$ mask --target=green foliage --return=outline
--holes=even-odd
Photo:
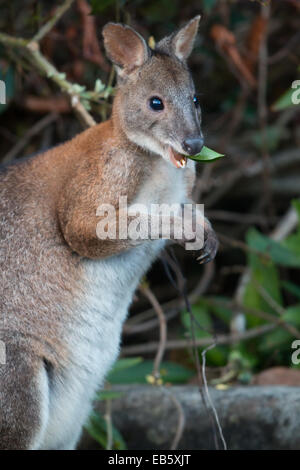
[[[287,140],[290,136],[290,131],[284,126],[276,122],[275,124],[267,126],[264,135],[261,131],[253,132],[252,135],[252,140],[256,148],[260,150],[266,148],[271,152],[275,151],[279,146],[282,140]]]
[[[91,436],[105,449],[107,446],[107,440],[108,430],[107,421],[99,413],[93,412],[91,415],[87,424],[85,427]],[[112,441],[113,445],[112,448],[116,450],[126,450],[127,448],[126,444],[123,437],[119,431],[112,425]]]
[[[151,375],[153,368],[153,361],[147,360],[142,361],[140,358],[135,358],[131,359],[122,359],[118,361],[113,369],[109,374],[107,379],[110,384],[147,384],[147,376]],[[163,382],[166,382],[174,384],[186,383],[194,374],[194,372],[179,364],[168,361],[161,362],[160,372]],[[130,364],[129,367],[123,367],[125,363],[124,360],[128,364]],[[119,363],[121,360],[121,368]]]
[[[148,383],[147,377],[153,372],[153,361],[144,361],[139,357],[134,358],[123,358],[118,360],[109,374],[107,378],[108,384],[144,384]],[[161,362],[160,371],[162,382],[176,384],[185,383],[194,375],[193,371],[181,365],[169,361]],[[86,428],[89,433],[103,448],[107,448],[107,434],[108,436],[107,422],[103,416],[98,412],[94,412],[90,417],[89,421]],[[126,445],[122,436],[116,428],[112,424],[113,449],[120,450],[126,449]],[[103,401],[116,399],[120,397],[123,393],[114,390],[106,389],[98,393],[97,399]]]
[[[213,322],[211,314],[211,310],[205,299],[201,299],[198,303],[192,306],[192,312],[194,319],[193,323],[189,312],[185,310],[182,312],[181,317],[182,323],[185,329],[185,333],[191,337],[192,337],[192,327],[194,327],[195,338],[199,339],[202,338],[207,338],[211,337],[211,333],[214,329]],[[220,345],[213,348],[207,351],[206,355],[207,363],[213,365],[218,366],[222,366],[226,364],[229,350],[227,346]],[[221,308],[222,316],[225,312]],[[201,352],[204,348],[200,348]]]
[[[268,260],[250,251],[248,259],[249,266],[251,269],[251,277],[245,291],[244,300],[245,307],[249,307],[261,311],[272,313],[274,313],[273,307],[267,302],[259,291],[257,285],[261,286],[268,295],[278,304],[282,305],[282,299],[280,289],[279,275],[278,270],[274,262],[270,259]],[[260,251],[261,247],[261,234],[255,230],[249,230],[247,237],[247,242],[250,247]],[[252,315],[247,315],[248,323],[249,326],[256,326],[264,322],[263,320]]]
[[[187,157],[189,158],[196,161],[207,162],[212,162],[221,158],[225,156],[224,155],[217,152],[205,146],[204,146],[200,153],[196,155]]]
[[[281,242],[274,241],[253,228],[247,232],[246,239],[249,249],[247,260],[247,265],[250,270],[250,278],[246,286],[241,311],[249,309],[245,314],[248,329],[262,325],[268,322],[258,314],[262,312],[272,316],[277,320],[279,319],[285,323],[300,330],[300,287],[293,282],[282,279],[282,273],[281,266],[295,269],[300,267],[300,232],[299,224],[297,230]],[[218,346],[207,352],[207,365],[214,366],[227,365],[231,370],[230,378],[234,377],[246,384],[251,378],[252,371],[263,368],[265,364],[270,364],[270,358],[276,357],[276,363],[291,366],[291,344],[294,338],[292,334],[281,326],[279,326],[261,336],[241,342],[232,346]],[[214,340],[211,333],[214,329],[214,319],[222,322],[225,327],[229,327],[235,313],[230,306],[232,299],[219,296],[200,298],[192,307],[194,319],[194,331],[196,338],[205,338],[210,337],[212,344]],[[191,320],[188,311],[182,311],[181,318],[185,331],[185,336],[191,332]],[[284,291],[293,295],[298,303],[291,305],[285,305]],[[300,221],[300,202],[296,199],[293,203]],[[199,353],[204,349],[199,348]]]
[[[295,92],[295,90],[294,88],[290,88],[273,104],[272,109],[274,111],[282,111],[288,108],[296,106],[292,101],[292,96]]]
[[[257,310],[267,312],[279,318],[278,312],[274,307],[275,302],[284,313],[280,316],[283,321],[292,326],[299,327],[300,323],[300,308],[298,304],[286,307],[283,302],[282,287],[295,295],[299,300],[300,296],[300,288],[293,283],[281,280],[281,275],[280,266],[292,268],[300,268],[300,253],[299,249],[300,241],[300,232],[298,228],[295,234],[291,235],[281,242],[278,242],[273,240],[254,229],[249,230],[247,236],[247,240],[249,247],[261,252],[262,256],[257,255],[252,252],[248,255],[249,265],[251,272],[251,277],[245,291],[244,302],[245,307],[250,307]],[[290,347],[293,337],[291,333],[282,327],[278,327],[251,343],[255,346],[255,352],[262,361],[270,354],[279,349],[288,353],[290,352]],[[248,327],[263,323],[266,321],[254,315],[246,314]],[[293,204],[300,215],[300,208],[299,201],[293,201]],[[267,301],[268,297],[262,295],[257,286],[260,286],[271,300]],[[263,256],[266,254],[271,257],[268,262]]]
[[[269,256],[273,262],[281,266],[293,268],[300,268],[300,253],[298,244],[300,241],[300,234],[292,235],[282,242],[277,242],[266,236],[262,234],[255,229],[250,229],[247,235],[247,239],[250,247],[252,247],[263,255]]]

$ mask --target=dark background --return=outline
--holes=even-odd
[[[220,249],[215,262],[203,267],[190,255],[179,248],[173,248],[177,261],[170,255],[155,264],[148,276],[147,292],[154,293],[163,309],[168,325],[167,346],[170,340],[179,341],[181,347],[167,347],[162,378],[164,382],[181,383],[196,382],[196,368],[190,348],[181,345],[193,333],[198,341],[214,332],[227,335],[227,343],[216,347],[207,354],[207,375],[212,384],[252,383],[259,380],[259,372],[281,366],[281,376],[271,375],[266,382],[288,383],[290,376],[285,374],[289,369],[298,370],[300,366],[291,362],[291,345],[300,328],[300,237],[297,224],[283,218],[293,206],[299,211],[300,177],[300,121],[299,106],[291,102],[291,84],[299,78],[300,2],[296,0],[251,1],[217,0],[189,1],[169,0],[151,1],[77,0],[40,43],[42,53],[69,80],[93,90],[98,78],[106,85],[114,85],[114,74],[102,47],[101,28],[109,21],[122,21],[134,27],[148,40],[151,35],[157,41],[201,12],[202,17],[194,51],[189,61],[201,103],[205,144],[226,156],[214,163],[198,163],[198,179],[195,191],[195,200],[205,204],[206,214],[220,236]],[[0,78],[6,82],[8,103],[0,106],[0,160],[9,161],[44,150],[70,138],[84,128],[73,112],[68,99],[51,80],[44,77],[24,60],[18,50],[3,45],[0,40]],[[150,381],[146,377],[152,370],[156,347],[147,349],[147,344],[159,341],[159,322],[148,295],[138,290],[123,336],[123,356],[143,357],[110,382],[125,383]],[[31,38],[56,12],[59,1],[0,0],[0,31],[15,37]],[[89,111],[97,122],[109,117],[113,95],[112,89],[108,96],[88,103]],[[185,279],[194,317],[194,325],[182,299],[183,275]],[[272,243],[270,237],[281,225],[285,227],[279,241]],[[245,333],[252,328],[258,328],[258,336],[246,341]],[[164,266],[167,262],[176,281],[173,286]],[[268,323],[274,328],[263,335],[259,329]],[[241,293],[241,278],[246,271],[249,275]],[[230,339],[229,334],[241,334],[241,340]]]

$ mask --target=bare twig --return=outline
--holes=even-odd
[[[266,96],[267,92],[268,57],[267,37],[271,6],[268,4],[266,5],[261,5],[261,17],[265,24],[265,28],[259,48],[259,60],[258,93],[258,115],[262,141],[262,154],[264,166],[262,177],[263,175],[264,202],[269,210],[269,214],[272,215],[271,205],[272,197],[271,193],[270,176],[269,166],[268,164],[270,157],[268,147],[267,133],[268,115]]]
[[[264,171],[265,165],[268,165],[270,173],[273,173],[294,164],[298,164],[300,161],[300,154],[298,148],[283,151],[279,152],[271,157],[273,158],[264,163],[261,159],[250,164],[242,163],[241,167],[236,169],[231,168],[224,176],[224,173],[211,180],[209,185],[207,185],[206,190],[211,192],[205,199],[205,207],[207,208],[213,206],[243,178],[254,178],[259,175]],[[230,153],[233,155],[240,156],[241,151],[237,152],[230,148]]]
[[[55,25],[60,19],[63,15],[70,7],[74,1],[75,0],[66,0],[63,4],[58,7],[55,13],[51,18],[38,32],[33,38],[33,42],[37,42],[41,41]]]
[[[296,328],[289,324],[281,317],[279,318],[267,312],[247,307],[242,306],[244,305],[234,304],[230,304],[231,308],[238,311],[238,312],[243,311],[250,314],[267,321],[273,323],[277,326],[281,327],[287,331],[293,336],[297,339],[299,339],[300,337],[300,331]]]
[[[147,284],[145,282],[140,284],[139,288],[141,292],[142,292],[152,305],[154,309],[157,314],[159,320],[160,330],[160,337],[159,346],[155,358],[153,368],[153,376],[157,381],[160,377],[160,365],[164,354],[167,337],[167,324],[163,310],[160,305],[157,299]]]
[[[123,328],[123,334],[128,335],[132,335],[142,333],[156,328],[160,325],[158,316],[147,321],[135,324],[131,324],[131,322],[126,322]],[[173,310],[165,314],[166,323],[167,322],[176,317],[179,311]]]
[[[287,237],[296,227],[298,223],[298,218],[296,210],[292,207],[287,212],[282,218],[269,237],[276,241],[280,241]]]
[[[162,308],[157,299],[149,287],[146,282],[140,283],[139,289],[152,305],[158,317],[160,329],[160,339],[155,358],[152,373],[155,380],[159,385],[160,375],[160,366],[165,350],[166,343],[167,339],[167,325],[165,316]],[[177,447],[182,435],[184,428],[185,422],[185,418],[184,414],[183,409],[180,403],[170,390],[165,387],[161,387],[163,391],[169,395],[175,406],[178,414],[178,421],[176,430],[171,446],[170,445],[171,450],[175,450]]]
[[[254,224],[265,225],[265,218],[263,215],[250,213],[239,213],[231,211],[219,210],[206,210],[206,215],[209,219],[213,220],[217,220],[226,222],[231,223],[231,222],[239,224]],[[274,220],[278,220],[275,217]]]
[[[218,237],[220,241],[231,246],[235,248],[238,248],[242,250],[246,253],[252,253],[257,255],[267,260],[270,260],[270,256],[266,253],[262,253],[259,251],[251,247],[244,242],[243,241],[234,239],[223,234],[218,233]]]
[[[223,447],[224,450],[227,450],[227,444],[223,434],[222,426],[221,426],[218,414],[212,399],[209,392],[206,376],[205,372],[206,362],[206,352],[212,349],[216,346],[216,343],[213,343],[203,350],[201,354],[202,356],[202,374],[204,385],[204,387],[209,405],[213,412],[213,413],[218,430],[219,434]]]
[[[279,61],[283,59],[290,53],[294,50],[294,46],[298,46],[296,45],[299,44],[300,37],[300,33],[299,31],[294,35],[293,35],[291,39],[287,41],[287,42],[282,48],[277,51],[271,56],[269,57],[268,62],[269,65],[273,65]]]
[[[156,313],[153,307],[132,317],[125,323],[124,330],[125,334],[134,334],[149,330],[156,327],[159,323],[158,318],[152,318]],[[188,298],[191,304],[195,303],[206,291],[213,278],[215,270],[215,264],[213,261],[203,266],[203,274],[195,288],[188,294]],[[181,298],[176,298],[164,303],[160,305],[165,313],[165,317],[167,321],[173,318],[185,307],[185,301]]]
[[[261,336],[265,334],[274,329],[277,326],[273,324],[267,324],[256,328],[252,328],[246,331],[241,333],[227,334],[218,335],[218,345],[233,344],[243,341]],[[149,342],[147,343],[139,344],[130,346],[126,346],[122,348],[122,355],[127,356],[136,355],[146,353],[151,353],[156,351],[158,347],[158,342]],[[178,349],[178,350],[182,349],[191,348],[191,339],[182,340],[168,340],[165,349],[167,350]],[[212,341],[209,337],[204,338],[196,339],[195,344],[197,347],[201,347],[210,345]]]
[[[92,10],[90,4],[85,0],[77,0],[77,6],[80,13],[82,17],[83,29],[83,54],[85,59],[89,60],[94,63],[101,67],[104,71],[109,72],[111,68],[106,61],[100,49],[97,37],[95,18],[92,14]]]
[[[172,450],[176,450],[177,448],[183,433],[185,425],[185,416],[183,408],[180,402],[176,397],[170,390],[165,387],[163,387],[164,392],[168,393],[169,396],[176,408],[178,415],[178,420],[175,434],[172,442],[170,448]]]
[[[51,80],[65,93],[69,96],[73,109],[83,124],[88,127],[95,125],[96,123],[92,117],[84,107],[80,100],[80,99],[76,85],[66,80],[65,74],[59,72],[40,52],[39,43],[34,40],[28,40],[21,38],[16,38],[0,32],[0,44],[14,48],[19,51],[32,67],[38,71],[43,76]]]
[[[284,315],[286,313],[284,308],[277,302],[273,298],[263,286],[258,283],[254,278],[253,280],[253,284],[255,288],[259,293],[268,305],[280,316]]]
[[[17,141],[17,142],[12,148],[4,157],[1,161],[1,163],[8,163],[15,159],[18,154],[22,151],[33,137],[41,132],[44,128],[48,126],[57,119],[58,115],[55,113],[50,113],[41,119],[30,128],[21,139]]]

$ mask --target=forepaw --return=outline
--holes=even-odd
[[[203,247],[200,251],[199,257],[197,252],[197,261],[201,264],[205,264],[213,260],[215,257],[218,250],[219,243],[216,235],[214,231],[211,228],[208,233]]]

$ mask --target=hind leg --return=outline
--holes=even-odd
[[[7,344],[6,347],[6,364],[0,366],[0,449],[37,449],[42,441],[48,421],[49,399],[48,384],[47,375],[42,361],[26,351],[20,351],[16,346]]]

